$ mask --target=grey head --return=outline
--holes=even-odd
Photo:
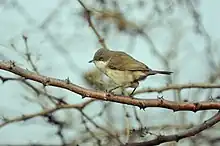
[[[95,53],[95,54],[92,60],[88,62],[90,63],[96,61],[104,61],[105,62],[109,60],[111,56],[111,51],[107,49],[101,48]]]

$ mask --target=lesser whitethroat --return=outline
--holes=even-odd
[[[167,71],[153,70],[143,63],[135,59],[126,53],[121,51],[112,51],[107,49],[101,48],[95,54],[93,58],[93,60],[89,61],[89,63],[93,62],[99,70],[109,77],[109,78],[113,80],[117,85],[116,87],[110,90],[111,91],[112,91],[120,87],[124,88],[124,89],[129,87],[134,88],[130,95],[132,95],[138,86],[139,85],[139,81],[146,79],[147,76],[158,74],[170,75],[173,72]]]

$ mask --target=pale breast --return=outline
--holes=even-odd
[[[139,79],[140,78],[146,75],[146,74],[141,71],[123,71],[112,69],[106,68],[107,63],[105,62],[99,61],[95,61],[97,62],[94,62],[97,68],[105,74],[110,78],[118,85],[128,85],[130,83],[134,82],[135,80],[138,81]]]
[[[134,81],[134,77],[130,71],[121,71],[117,70],[107,69],[106,71],[106,75],[113,80],[116,84],[121,85],[125,85],[129,83]]]
[[[145,78],[146,76],[146,74],[140,71],[121,71],[117,70],[107,69],[106,72],[107,76],[111,78],[116,84],[121,85],[129,85],[129,83],[133,83],[132,82],[141,80]]]

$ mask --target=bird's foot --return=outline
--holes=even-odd
[[[107,89],[104,91],[113,95],[114,95],[116,94],[112,91],[114,90],[109,90]]]
[[[158,94],[157,99],[162,100],[164,100],[163,95],[159,95]]]
[[[133,97],[135,90],[136,92],[137,87],[135,87],[131,93],[130,92],[129,97]]]
[[[133,98],[133,95],[135,94],[131,93],[130,92],[129,97]]]

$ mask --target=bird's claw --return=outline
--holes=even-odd
[[[157,99],[162,100],[164,100],[163,95],[159,96],[157,96]]]
[[[113,95],[114,95],[116,94],[112,91],[114,90],[109,90],[107,89],[104,91]]]
[[[129,97],[133,98],[133,95],[135,94],[131,93],[130,92]]]

